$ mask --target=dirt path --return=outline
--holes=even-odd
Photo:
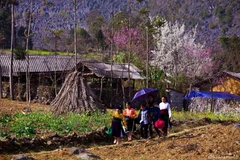
[[[182,132],[176,134],[172,134],[165,139],[160,139],[156,138],[151,140],[135,141],[132,143],[123,143],[118,146],[112,146],[97,147],[89,148],[88,150],[97,155],[101,155],[102,159],[109,160],[118,160],[125,159],[137,160],[142,159],[142,160],[165,159],[217,159],[221,158],[234,159],[240,159],[240,136],[239,138],[240,130],[232,128],[232,124],[227,126],[220,124],[212,124],[214,125],[209,125],[186,130]]]

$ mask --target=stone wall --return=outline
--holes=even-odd
[[[193,98],[187,102],[188,104],[188,110],[195,112],[193,111],[201,112],[210,111],[211,109],[211,102],[214,109],[214,113],[224,113],[239,114],[240,112],[240,101],[232,100],[220,99],[222,98],[215,99],[203,98],[195,97],[197,98]]]
[[[182,110],[183,108],[183,99],[184,99],[183,95],[184,97],[183,93],[179,92],[180,91],[171,90],[167,90],[167,95],[168,101],[170,104],[172,109],[174,109],[178,111]]]

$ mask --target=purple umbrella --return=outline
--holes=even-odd
[[[154,88],[145,88],[143,89],[142,89],[136,92],[132,100],[131,99],[132,102],[140,100],[144,100],[147,99],[148,95],[151,95],[156,96],[158,92],[158,89]]]

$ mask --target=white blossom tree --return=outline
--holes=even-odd
[[[158,28],[156,33],[154,34],[154,38],[156,42],[156,48],[152,52],[153,56],[151,60],[151,64],[155,66],[164,71],[167,77],[170,80],[172,88],[177,86],[179,76],[183,75],[192,79],[210,74],[211,74],[211,70],[212,66],[210,54],[211,52],[210,50],[205,48],[203,44],[198,44],[195,42],[196,38],[196,26],[192,31],[186,32],[185,28],[185,24],[181,25],[177,23],[172,24],[169,22],[165,21],[165,23],[162,27]]]

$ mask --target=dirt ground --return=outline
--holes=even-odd
[[[175,160],[216,159],[240,159],[240,128],[236,128],[232,127],[238,122],[217,122],[213,123],[204,123],[200,126],[187,127],[181,131],[173,133],[171,129],[167,138],[160,138],[156,137],[152,139],[142,140],[135,139],[131,142],[126,142],[124,139],[119,145],[107,144],[95,144],[91,146],[81,146],[90,152],[100,157],[104,160],[155,160],[168,159]],[[24,153],[20,153],[40,160],[61,160],[66,159],[73,160],[77,160],[76,156],[71,154],[67,148],[61,148],[59,145],[59,149],[51,150],[46,151],[42,150],[34,152]],[[13,113],[26,108],[27,104],[24,102],[20,102],[4,100],[0,100],[0,113]],[[18,155],[6,154],[0,155],[0,160],[9,160]],[[32,110],[39,109],[49,109],[49,106],[44,106],[37,104],[31,106]]]

